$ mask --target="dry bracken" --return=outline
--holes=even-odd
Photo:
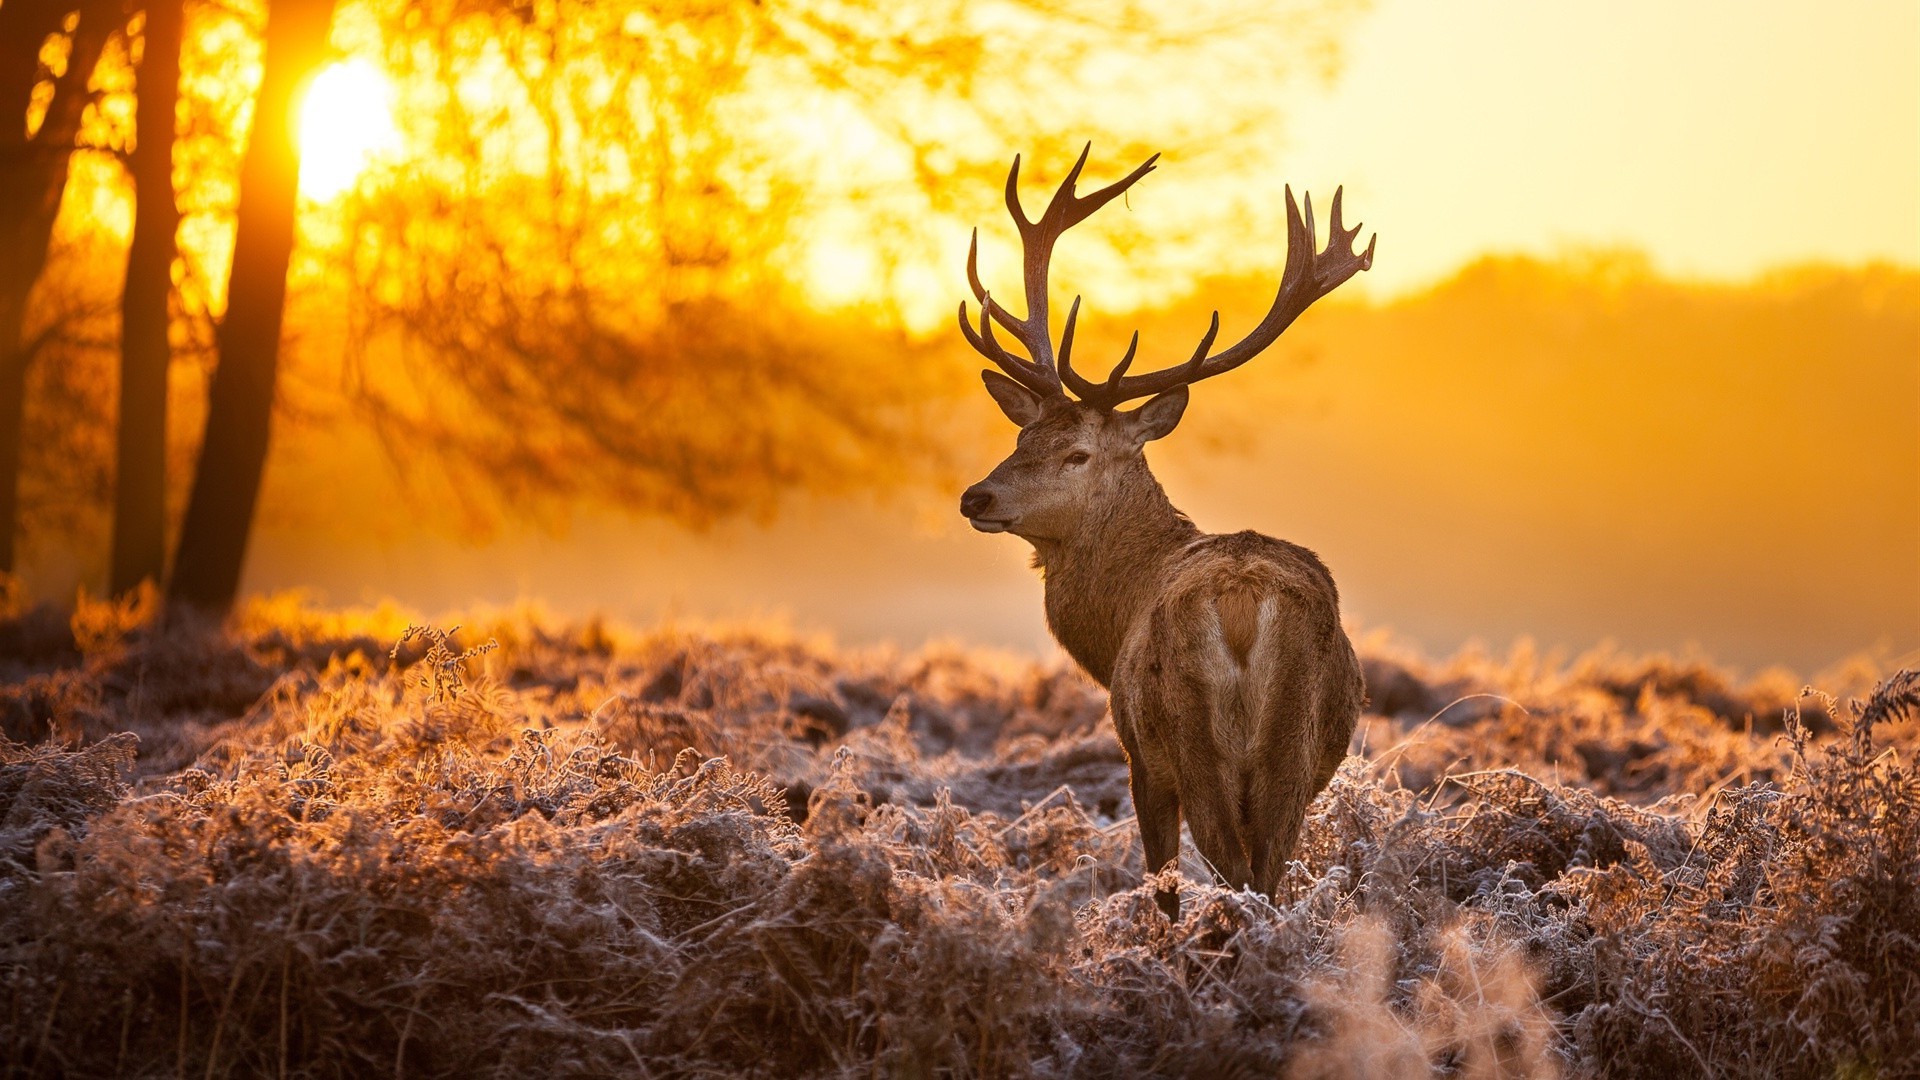
[[[257,605],[225,627],[155,629],[145,605],[88,605],[71,621],[15,610],[0,635],[0,1055],[18,1075],[905,1076],[1898,1076],[1920,1072],[1920,782],[1914,774],[1920,679],[1858,663],[1815,678],[1824,698],[1776,674],[1741,683],[1702,665],[1604,655],[1553,667],[1526,653],[1433,663],[1361,638],[1374,703],[1345,765],[1311,809],[1276,899],[1216,888],[1188,847],[1181,920],[1160,918],[1130,816],[1126,766],[1096,687],[1064,666],[963,649],[855,651],[754,629],[559,627],[524,614],[468,618],[458,635],[412,633],[399,612],[322,612],[282,600]]]

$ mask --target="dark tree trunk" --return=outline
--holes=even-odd
[[[22,338],[28,298],[46,260],[53,225],[64,192],[72,150],[87,97],[87,83],[108,36],[121,24],[113,5],[94,0],[81,5],[45,0],[7,0],[0,4],[0,573],[14,570],[19,516],[18,499],[27,370],[36,346]],[[77,7],[80,13],[64,74],[55,82],[55,92],[39,129],[29,138],[26,121],[43,43]]]
[[[10,573],[15,569],[19,482],[25,405],[28,350],[20,340],[25,297],[0,296],[0,573]]]
[[[227,611],[236,597],[269,441],[288,264],[294,239],[299,159],[290,112],[294,92],[325,56],[334,0],[272,0],[266,28],[262,80],[256,100],[252,132],[242,169],[227,313],[218,331],[218,363],[210,388],[206,428],[169,588],[169,601],[218,614]]]
[[[169,302],[178,220],[172,174],[184,0],[148,0],[142,57],[137,78],[135,146],[131,170],[136,189],[135,218],[122,301],[122,347],[113,538],[109,587],[113,594],[125,593],[147,580],[163,582],[166,528],[165,514],[169,338]]]

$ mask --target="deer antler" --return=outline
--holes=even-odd
[[[965,301],[960,304],[960,325],[969,343],[1016,381],[1044,397],[1065,397],[1068,389],[1081,401],[1104,409],[1206,379],[1238,367],[1269,347],[1308,306],[1372,264],[1377,233],[1363,253],[1352,249],[1361,227],[1342,228],[1342,189],[1336,190],[1331,210],[1329,243],[1324,251],[1318,249],[1310,194],[1303,217],[1289,186],[1285,193],[1289,221],[1287,262],[1276,298],[1263,320],[1239,342],[1217,353],[1209,353],[1220,328],[1218,311],[1192,356],[1185,363],[1141,375],[1127,376],[1140,340],[1136,330],[1124,355],[1102,383],[1090,382],[1072,369],[1071,351],[1080,299],[1076,296],[1065,323],[1056,366],[1048,329],[1048,271],[1053,247],[1061,233],[1112,200],[1155,167],[1157,154],[1116,183],[1084,197],[1076,197],[1072,189],[1091,151],[1087,145],[1037,223],[1026,220],[1016,192],[1020,157],[1016,157],[1006,185],[1007,206],[1022,234],[1028,316],[1018,320],[994,302],[977,273],[977,228],[969,252],[967,270],[972,290],[982,309],[977,332],[969,320]],[[992,331],[996,321],[1022,345],[1030,359],[1021,359],[1001,346]]]
[[[1342,229],[1342,189],[1336,189],[1329,222],[1331,235],[1325,251],[1318,250],[1310,194],[1307,198],[1304,219],[1289,186],[1285,193],[1289,222],[1288,257],[1282,281],[1272,306],[1258,325],[1239,342],[1217,353],[1208,354],[1219,331],[1219,313],[1214,312],[1210,326],[1191,357],[1180,365],[1136,376],[1126,376],[1138,341],[1137,331],[1125,356],[1102,384],[1091,384],[1066,370],[1066,384],[1084,402],[1106,408],[1215,376],[1240,366],[1267,348],[1313,303],[1371,265],[1377,240],[1377,233],[1362,254],[1352,249],[1362,226]]]
[[[1062,233],[1117,197],[1154,168],[1158,153],[1120,180],[1086,196],[1076,196],[1073,188],[1090,154],[1089,142],[1037,221],[1029,221],[1022,210],[1017,189],[1020,158],[1016,155],[1006,183],[1005,200],[1022,238],[1027,315],[1018,320],[994,301],[979,279],[977,268],[977,228],[970,246],[967,267],[969,283],[982,311],[977,332],[969,319],[966,301],[960,304],[958,321],[970,345],[1020,384],[1045,397],[1064,397],[1062,373],[1071,374],[1069,359],[1077,299],[1061,344],[1060,367],[1056,368],[1048,321],[1048,276],[1053,248]],[[997,321],[1029,354],[1026,360],[1001,347],[992,330]]]

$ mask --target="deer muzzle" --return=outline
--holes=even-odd
[[[1006,531],[1012,523],[1010,518],[995,518],[987,516],[994,508],[995,498],[994,493],[982,484],[976,484],[963,493],[960,503],[960,511],[975,529],[984,533],[996,533]]]

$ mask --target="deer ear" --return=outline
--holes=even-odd
[[[1042,412],[1042,403],[1037,395],[1007,376],[995,371],[985,370],[981,374],[987,390],[1006,416],[1017,425],[1023,428],[1038,419]]]
[[[1138,444],[1160,438],[1172,432],[1180,420],[1189,401],[1189,387],[1183,384],[1156,396],[1136,410],[1121,414],[1128,422]]]

